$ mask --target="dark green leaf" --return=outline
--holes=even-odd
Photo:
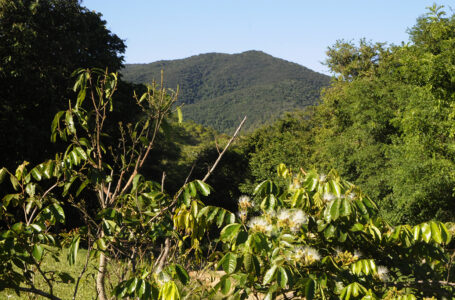
[[[32,254],[34,258],[35,258],[37,262],[40,262],[43,256],[44,250],[45,249],[41,246],[37,244],[36,243],[33,247]]]

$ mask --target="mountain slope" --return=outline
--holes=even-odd
[[[314,104],[317,100],[321,88],[329,84],[330,77],[317,73],[297,64],[273,57],[260,51],[249,51],[234,55],[216,53],[202,54],[184,59],[167,61],[160,61],[149,64],[127,64],[122,71],[123,79],[136,83],[149,83],[160,78],[160,71],[164,70],[165,85],[170,87],[180,86],[179,102],[186,104],[183,108],[184,118],[190,119],[223,132],[231,133],[245,114],[249,117],[245,126],[245,130],[251,130],[269,122],[280,116],[283,112],[293,110]]]

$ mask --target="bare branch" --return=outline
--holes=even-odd
[[[205,176],[202,180],[204,182],[207,180],[214,170],[224,154],[236,137],[243,125],[247,118],[246,116],[245,116],[237,128],[234,134],[229,141],[223,150],[219,155],[217,159]]]

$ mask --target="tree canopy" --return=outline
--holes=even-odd
[[[442,7],[432,6],[427,13],[418,19],[416,25],[410,29],[410,43],[388,46],[382,43],[374,43],[363,40],[357,45],[351,42],[339,41],[327,51],[327,64],[335,75],[330,86],[323,91],[320,105],[316,106],[311,117],[301,121],[295,117],[294,122],[304,122],[297,131],[291,128],[285,130],[281,136],[289,135],[284,141],[278,141],[273,133],[282,121],[249,137],[250,141],[261,140],[260,146],[250,150],[252,172],[259,182],[270,169],[267,158],[271,149],[277,149],[272,157],[286,160],[292,168],[301,165],[320,168],[326,173],[333,167],[345,178],[359,185],[374,199],[378,200],[381,213],[390,222],[420,222],[430,217],[446,221],[455,219],[454,133],[455,31],[455,15],[447,16]],[[307,149],[296,149],[294,156],[300,157],[300,162],[294,164],[285,153],[291,144],[306,145]]]
[[[126,44],[117,36],[106,29],[106,22],[101,19],[101,14],[89,10],[82,6],[78,0],[0,0],[0,133],[1,138],[0,147],[4,161],[12,165],[24,159],[34,162],[40,161],[55,149],[49,142],[49,125],[55,113],[66,106],[71,95],[70,89],[71,74],[76,68],[101,67],[114,71],[121,68]]]

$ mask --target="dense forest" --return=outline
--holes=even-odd
[[[85,9],[78,0],[0,0],[0,199],[0,298],[98,299],[452,299],[455,294],[455,241],[455,138],[455,15],[436,5],[429,8],[409,31],[410,42],[397,45],[361,40],[357,43],[340,40],[328,48],[326,64],[334,75],[330,78],[255,50],[234,55],[205,54],[182,60],[123,66],[124,41],[108,30],[101,14]],[[243,124],[244,111],[253,112]]]
[[[174,87],[179,85],[179,103],[184,103],[182,110],[186,118],[225,133],[232,134],[245,113],[248,112],[248,119],[243,128],[244,132],[253,130],[278,118],[285,112],[303,108],[316,104],[322,87],[328,86],[329,77],[310,70],[297,64],[273,57],[260,51],[249,51],[232,55],[216,53],[203,54],[184,59],[168,61],[160,61],[149,64],[127,64],[121,71],[124,80],[138,84],[148,83],[160,77],[161,70],[165,70],[165,79],[166,85]]]

